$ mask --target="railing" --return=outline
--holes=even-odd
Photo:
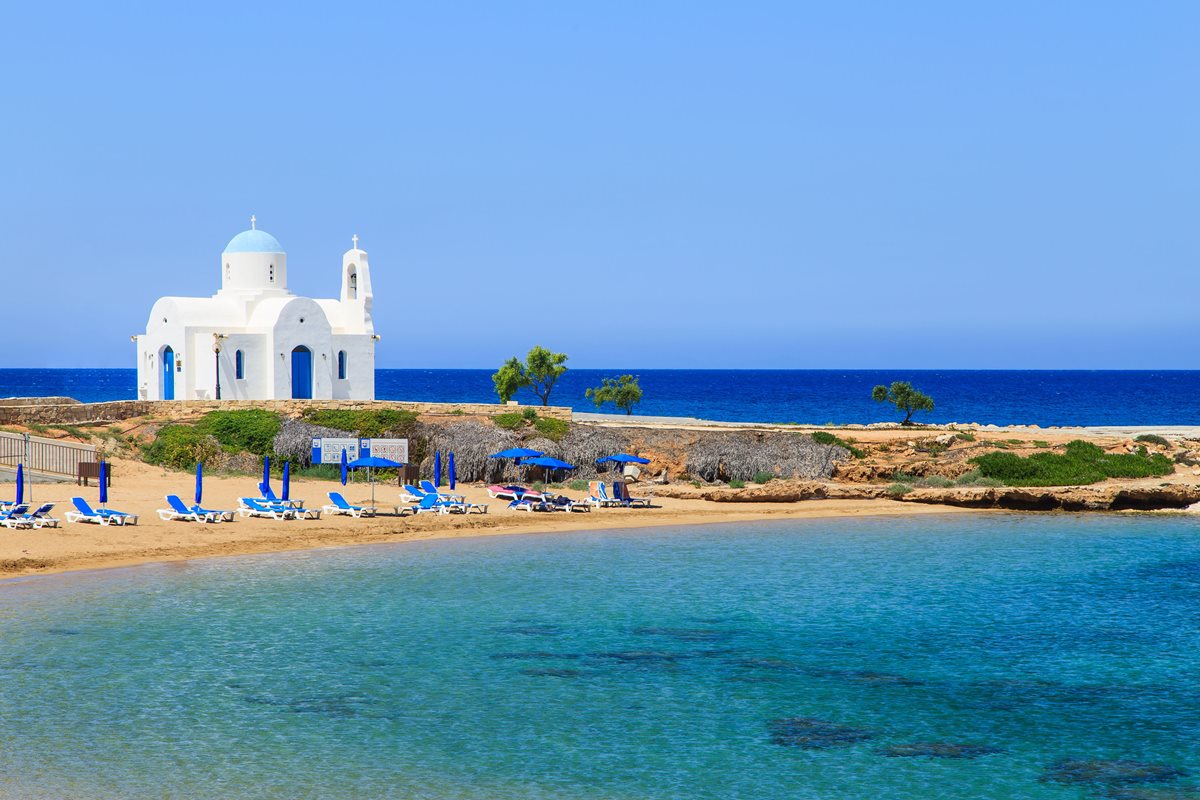
[[[0,432],[0,464],[14,466],[19,463],[23,463],[27,469],[68,476],[73,478],[77,476],[79,463],[91,463],[97,461],[96,447],[73,443],[65,443],[29,436],[4,432]]]

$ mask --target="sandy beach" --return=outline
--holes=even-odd
[[[588,513],[531,513],[506,509],[506,502],[488,498],[484,486],[459,484],[457,491],[473,502],[490,504],[487,514],[391,516],[392,506],[400,503],[398,486],[377,484],[376,501],[382,513],[374,519],[323,515],[320,520],[278,522],[269,519],[239,518],[233,523],[207,524],[161,521],[155,510],[166,507],[165,495],[171,492],[191,501],[192,476],[134,461],[116,460],[109,507],[141,515],[136,527],[65,523],[71,497],[78,495],[96,504],[98,487],[78,487],[73,484],[36,484],[33,498],[38,502],[55,502],[54,515],[64,522],[59,528],[0,530],[0,578],[221,556],[459,537],[739,522],[775,519],[961,513],[964,509],[878,500],[814,500],[801,503],[755,503],[750,507],[695,499],[657,498],[650,509],[598,508]],[[334,481],[293,479],[292,496],[315,508],[327,504],[329,491],[341,491],[351,503],[370,503],[370,485],[356,480],[345,487]],[[204,478],[204,507],[236,510],[239,497],[253,493],[256,477],[215,475]],[[583,494],[567,490],[568,497]]]

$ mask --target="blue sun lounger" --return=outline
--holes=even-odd
[[[109,525],[119,525],[136,524],[139,516],[105,508],[93,509],[83,497],[73,497],[72,502],[75,507],[75,511],[68,511],[66,517],[68,522],[85,522]]]
[[[323,507],[323,511],[327,514],[331,515],[345,514],[356,518],[365,517],[373,517],[376,513],[376,508],[368,506],[360,506],[351,504],[347,502],[342,494],[338,492],[328,492],[331,504]]]

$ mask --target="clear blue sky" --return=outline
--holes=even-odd
[[[573,367],[1200,368],[1200,103],[1200,5],[1193,3],[687,3],[239,3],[8,4],[0,22],[0,144],[0,254],[4,261],[1,366],[129,366],[152,302],[161,295],[209,295],[219,284],[219,251],[253,214],[287,249],[292,290],[319,297],[336,295],[341,253],[357,232],[374,268],[380,367],[487,367],[538,342],[569,353]]]

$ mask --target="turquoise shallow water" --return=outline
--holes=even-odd
[[[28,798],[1023,798],[1181,798],[1200,777],[1200,522],[1185,518],[1094,516],[956,516],[947,518],[790,522],[557,536],[502,537],[217,560],[9,583],[0,587],[0,796]],[[940,747],[941,756],[896,757],[896,746],[928,742],[977,745],[974,751]],[[1096,765],[1098,758],[1158,766]]]

